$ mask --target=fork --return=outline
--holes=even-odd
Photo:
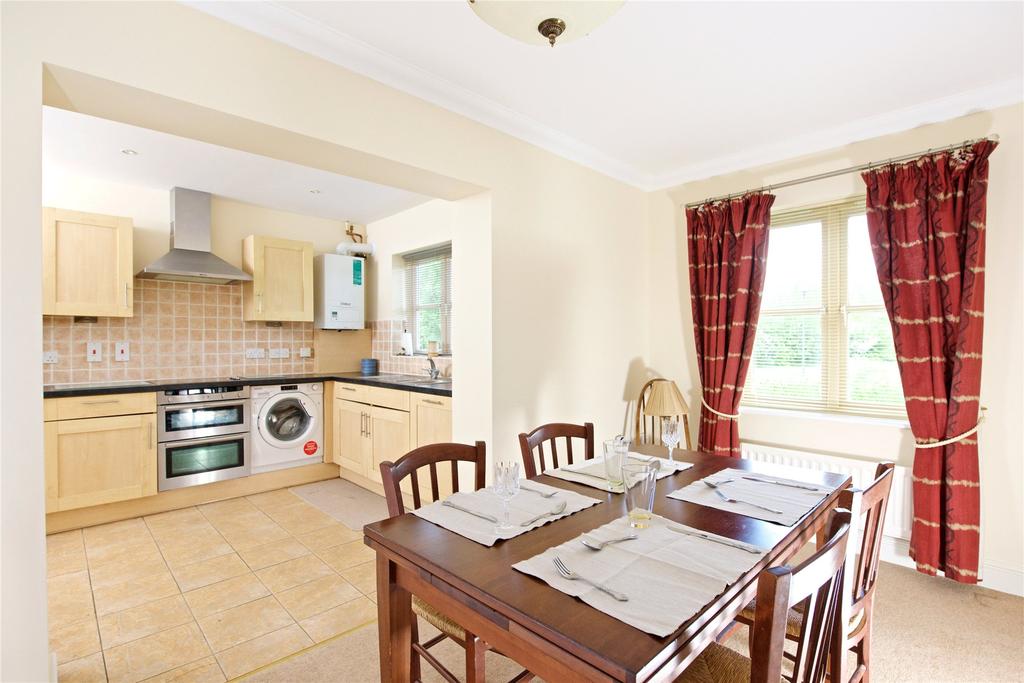
[[[534,493],[541,496],[545,498],[551,498],[558,494],[558,491],[546,492],[526,486],[520,483],[520,489]]]
[[[546,517],[558,515],[565,511],[568,504],[564,501],[557,505],[551,510],[538,515],[521,523],[521,526],[529,526],[537,521]]]
[[[574,581],[581,581],[609,595],[618,601],[624,602],[629,600],[628,596],[613,590],[579,575],[568,568],[560,558],[555,556],[553,562],[560,576],[566,579]]]
[[[742,503],[775,514],[782,514],[782,511],[748,501],[738,500],[727,495],[719,488],[722,483],[728,483],[726,482],[721,482],[717,484],[704,479],[703,481],[708,487],[712,488],[719,497],[726,502],[737,504]]]
[[[584,536],[581,539],[582,544],[589,549],[596,551],[601,551],[606,545],[637,539],[639,535],[632,533],[627,536],[601,541],[594,541]]]

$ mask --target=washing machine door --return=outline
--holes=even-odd
[[[280,448],[294,448],[302,445],[315,428],[316,422],[315,408],[313,403],[305,394],[298,392],[286,392],[274,396],[268,399],[259,414],[258,428],[261,436],[270,445]]]

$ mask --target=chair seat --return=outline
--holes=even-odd
[[[729,648],[712,642],[680,676],[675,679],[677,683],[750,683],[751,663],[748,658]]]
[[[460,642],[465,642],[465,630],[459,625],[427,603],[414,595],[412,597],[412,611],[442,632]]]
[[[803,614],[799,609],[794,607],[788,611],[786,629],[787,636],[791,639],[796,639],[800,638],[803,619]],[[756,600],[752,600],[737,616],[736,621],[749,625],[753,624],[756,607]],[[864,616],[863,610],[851,617],[848,627],[847,634],[855,634],[862,624]]]

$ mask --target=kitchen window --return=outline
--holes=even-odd
[[[451,330],[452,308],[451,285],[451,243],[404,255],[405,315],[407,330],[412,336],[415,354],[427,354],[429,342],[436,342],[437,352],[443,355],[451,355]]]
[[[888,315],[885,311],[868,237],[863,196],[835,203],[773,214],[760,319],[742,401],[742,405],[905,418],[905,408]]]

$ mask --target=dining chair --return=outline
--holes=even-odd
[[[830,662],[840,662],[831,671],[833,681],[842,679],[834,676],[842,666],[843,636],[840,626],[843,613],[843,592],[846,551],[851,515],[847,510],[835,510],[830,519],[828,541],[808,559],[797,567],[782,566],[765,569],[758,579],[755,617],[749,658],[713,641],[677,679],[677,683],[736,683],[740,681],[756,683],[778,683],[781,679],[797,683],[822,683],[830,674]],[[793,663],[792,673],[783,674],[783,658],[788,612],[798,604],[809,618],[801,622],[801,637]]]
[[[430,492],[433,503],[441,498],[438,476],[439,467],[450,466],[452,493],[460,491],[459,462],[473,463],[472,491],[482,489],[485,484],[486,462],[486,447],[484,442],[478,441],[473,445],[450,443],[431,444],[410,451],[396,462],[386,461],[379,464],[390,518],[406,513],[402,484],[406,476],[410,478],[413,510],[424,504],[421,494],[420,470],[426,468],[425,476],[429,477]],[[428,649],[449,638],[466,651],[465,677],[466,683],[485,683],[485,655],[489,647],[484,641],[415,595],[412,598],[412,611],[439,630],[439,634],[423,643],[419,642],[416,624],[414,619],[412,638],[411,680],[420,681],[420,656],[425,660],[449,683],[457,683],[458,679]],[[513,683],[530,681],[534,677],[526,670],[512,679]]]
[[[530,479],[550,468],[547,464],[549,454],[552,463],[550,467],[557,468],[564,464],[574,464],[573,438],[584,440],[584,460],[593,459],[595,454],[594,443],[594,425],[588,422],[583,425],[563,423],[551,423],[540,426],[529,433],[519,433],[519,440],[525,477]],[[560,461],[557,445],[557,439],[565,439],[565,462]],[[539,463],[535,461],[534,450]],[[545,444],[549,446],[545,453]]]
[[[877,464],[874,480],[862,491],[847,489],[841,492],[836,506],[851,511],[854,518],[863,521],[863,534],[856,545],[851,544],[851,568],[847,582],[847,616],[844,636],[846,641],[845,648],[855,652],[857,665],[848,680],[854,683],[869,680],[873,606],[884,523],[895,465],[891,461]],[[786,636],[789,641],[799,641],[804,614],[794,608],[788,615]],[[756,601],[749,604],[735,620],[750,627],[755,621]]]
[[[645,409],[654,385],[659,382],[671,381],[664,378],[654,378],[645,383],[641,389],[637,398],[633,438],[634,443],[662,445],[661,436],[661,417],[645,415]],[[675,416],[680,422],[684,437],[686,450],[692,450],[692,444],[687,412],[682,412]]]

